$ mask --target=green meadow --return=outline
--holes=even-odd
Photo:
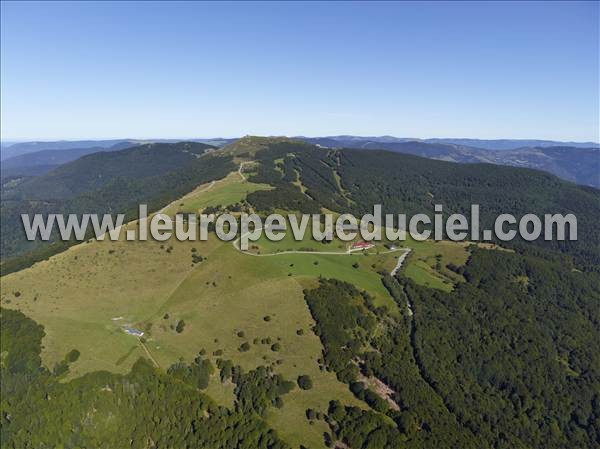
[[[254,183],[242,179],[239,173],[235,172],[220,180],[200,186],[189,194],[171,204],[165,213],[173,213],[177,212],[186,213],[197,213],[206,207],[225,206],[237,203],[245,199],[248,194],[260,190],[270,190],[270,185]]]

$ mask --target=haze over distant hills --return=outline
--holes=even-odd
[[[78,159],[83,156],[97,152],[116,151],[128,148],[134,145],[129,141],[123,141],[107,147],[99,145],[79,148],[51,149],[51,148],[10,157],[2,161],[2,165],[1,170],[2,176],[35,176],[43,174],[62,164]]]
[[[0,159],[5,160],[17,156],[44,151],[48,151],[99,148],[99,152],[117,148],[122,149],[129,147],[146,143],[174,143],[182,141],[205,143],[210,145],[221,146],[235,139],[211,138],[195,138],[193,139],[121,139],[99,140],[71,140],[49,141],[27,141],[12,143],[2,143],[0,149]]]
[[[386,143],[409,142],[419,141],[420,142],[462,145],[491,150],[508,150],[526,147],[566,146],[579,148],[600,147],[600,143],[590,142],[556,141],[550,140],[528,139],[482,139],[460,138],[400,138],[392,136],[365,136],[339,135],[337,136],[332,136],[309,138],[311,137],[297,137],[301,139],[329,139],[333,141],[354,142],[369,142]]]
[[[297,137],[297,139],[329,148],[341,148],[378,149],[421,156],[433,159],[464,163],[486,163],[539,169],[556,175],[566,180],[582,185],[600,187],[600,144],[591,142],[564,142],[544,140],[526,140],[512,139],[490,140],[459,138],[412,139],[389,136],[366,137],[347,135],[320,137]],[[93,153],[119,150],[149,142],[173,143],[178,141],[173,139],[140,140],[132,139],[102,140],[34,142],[22,142],[2,147],[2,167],[1,174],[3,178],[17,176],[38,176],[48,172],[60,165]],[[236,139],[221,138],[189,139],[218,147],[235,141]]]
[[[453,139],[441,138],[437,139],[425,139],[425,141],[432,143],[445,143],[471,146],[485,149],[498,150],[507,150],[524,147],[539,147],[566,146],[580,148],[587,148],[592,147],[599,148],[600,144],[592,142],[583,142],[540,140],[516,139],[499,139],[489,140],[475,139],[457,138]]]
[[[115,139],[113,140],[72,140],[50,141],[31,141],[12,143],[8,144],[2,143],[0,154],[0,158],[3,160],[22,155],[42,151],[52,151],[91,148],[97,148],[104,149],[109,148],[115,145],[120,145],[129,142],[133,142],[129,139]]]
[[[61,165],[78,159],[86,155],[101,152],[117,151],[147,143],[176,143],[182,141],[177,139],[162,139],[146,140],[123,139],[119,140],[105,140],[65,141],[33,142],[23,142],[2,146],[1,157],[2,163],[0,172],[2,177],[23,176],[38,176],[44,174]],[[217,139],[191,139],[190,142],[202,143],[214,146],[222,146],[236,139]]]

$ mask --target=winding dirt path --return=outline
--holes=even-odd
[[[218,182],[222,182],[222,179],[213,181],[207,186],[199,190],[193,190],[193,191],[174,201],[168,204],[152,215],[158,214],[162,214],[163,213],[170,207],[177,203],[179,203],[189,197],[196,194],[208,191],[209,190]]]
[[[407,257],[411,251],[411,249],[407,248],[403,254],[398,257],[397,263],[395,267],[391,272],[391,275],[394,276],[398,272],[402,265],[404,261]]]
[[[247,179],[245,175],[244,175],[242,171],[244,164],[251,162],[253,161],[243,161],[245,162],[241,162],[239,167],[238,172],[241,177],[243,181],[246,181]]]

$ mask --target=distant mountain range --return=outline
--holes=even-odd
[[[295,138],[302,140],[327,140],[330,142],[346,142],[352,148],[352,141],[356,144],[361,143],[382,143],[417,142],[432,143],[449,144],[474,147],[479,149],[496,150],[511,150],[526,147],[541,147],[564,146],[579,148],[600,148],[600,143],[590,142],[554,141],[550,140],[528,139],[480,139],[458,138],[429,138],[425,139],[388,136],[363,136],[340,135],[336,136],[316,137],[295,136]]]
[[[421,139],[401,138],[390,136],[363,136],[340,135],[321,137],[295,137],[300,140],[328,148],[344,148],[377,149],[416,155],[433,159],[464,163],[488,163],[537,169],[552,173],[566,180],[582,185],[600,187],[600,144],[591,142],[563,142],[543,140],[519,140],[512,139],[490,140],[459,138],[443,138]],[[30,142],[17,143],[2,147],[2,177],[37,176],[44,174],[62,164],[73,161],[83,156],[94,153],[120,150],[149,142],[173,143],[178,141],[171,139],[159,139],[151,141],[144,141],[132,139],[121,140]],[[191,139],[190,141],[203,143],[219,147],[231,143],[237,139],[213,138],[215,139]]]
[[[36,152],[45,151],[69,150],[91,148],[107,149],[116,145],[131,144],[135,144],[136,140],[124,139],[117,140],[104,140],[56,141],[48,141],[44,142],[40,141],[25,142],[21,142],[9,144],[2,144],[0,154],[1,161],[14,157]]]
[[[37,176],[45,173],[60,165],[76,160],[83,156],[99,152],[116,151],[128,148],[133,145],[130,141],[120,142],[108,147],[104,147],[99,145],[95,146],[79,148],[53,149],[47,149],[10,157],[2,161],[1,172],[3,177],[10,176]]]

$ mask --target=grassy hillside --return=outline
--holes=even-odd
[[[239,253],[231,244],[211,238],[208,242],[169,242],[167,246],[156,242],[93,242],[76,246],[27,270],[3,277],[3,306],[19,308],[45,327],[43,362],[50,367],[61,361],[69,350],[75,347],[82,353],[80,359],[71,366],[70,377],[76,377],[90,371],[103,370],[125,373],[147,349],[160,367],[166,368],[182,357],[188,361],[203,348],[211,359],[227,358],[249,369],[267,363],[291,380],[303,374],[311,375],[315,387],[312,391],[292,392],[281,413],[271,413],[268,420],[292,441],[309,441],[319,448],[324,427],[303,425],[306,407],[326,407],[328,397],[339,397],[355,403],[350,393],[330,374],[321,372],[316,361],[320,356],[320,343],[310,331],[312,323],[302,295],[302,285],[320,275],[337,276],[341,270],[354,271],[349,258],[343,267],[323,256],[320,270],[313,269],[313,260],[300,255],[283,258],[259,258]],[[218,195],[220,204],[227,205],[218,191],[253,190],[261,186],[242,182],[236,172],[213,187],[191,196],[193,201],[209,203]],[[210,392],[224,404],[232,401],[232,389],[215,379],[211,381]],[[122,332],[125,324],[149,331],[145,350],[136,338]],[[365,276],[365,286],[376,284],[381,295],[387,294],[378,284],[378,276],[373,272],[371,281]],[[186,321],[185,330],[180,334],[170,328],[180,320]],[[192,248],[205,259],[192,266]],[[243,342],[251,342],[252,350],[242,353],[238,349]],[[253,343],[256,338],[273,340],[269,344]],[[288,276],[290,262],[296,265],[294,276]],[[282,348],[275,353],[270,347],[278,342]],[[295,334],[299,328],[306,332],[302,337]],[[219,357],[212,355],[217,351],[223,351]],[[237,335],[241,330],[246,335],[242,338]],[[272,318],[268,323],[263,318],[267,316]],[[235,196],[230,201],[242,199]]]
[[[167,173],[191,163],[204,152],[215,147],[199,143],[183,142],[178,144],[147,144],[115,152],[98,152],[84,156],[72,162],[60,166],[44,176],[28,180],[14,188],[4,189],[5,198],[35,200],[58,200],[74,198],[84,193],[100,189],[108,185],[116,179],[125,178],[131,180],[156,176]]]

